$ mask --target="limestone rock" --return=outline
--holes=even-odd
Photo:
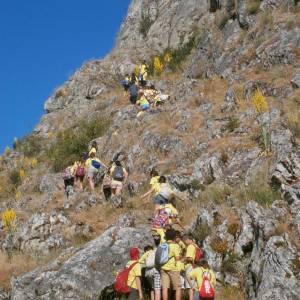
[[[147,228],[143,227],[131,227],[132,218],[124,216],[117,224],[107,229],[104,233],[94,240],[88,243],[83,247],[70,254],[68,259],[62,260],[57,260],[47,266],[28,273],[12,280],[12,289],[11,300],[31,299],[38,300],[55,299],[59,300],[68,299],[98,299],[104,289],[112,284],[114,280],[114,271],[121,269],[129,259],[129,247],[138,246],[142,248],[147,244],[151,243],[151,236]]]

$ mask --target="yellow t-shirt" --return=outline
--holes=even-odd
[[[168,262],[164,265],[162,267],[163,270],[168,271],[179,271],[180,265],[178,265],[178,263],[175,258],[178,257],[180,257],[180,247],[178,244],[174,243],[168,243],[169,245],[169,258]]]
[[[197,285],[196,287],[198,291],[201,288],[203,279],[203,274],[204,272],[207,273],[209,281],[215,290],[216,283],[216,279],[215,275],[213,271],[209,269],[205,269],[201,267],[196,267],[198,268],[193,269],[188,275],[189,278],[196,281]]]
[[[186,248],[185,244],[181,241],[180,240],[178,244],[180,248],[180,256],[183,257],[186,250]],[[181,261],[177,261],[177,266],[179,271],[184,271],[185,269],[185,264]]]
[[[160,185],[158,181],[160,177],[161,176],[154,176],[156,177],[152,177],[150,181],[150,184],[151,188],[154,188],[155,194],[156,196],[159,193],[160,189]]]
[[[141,277],[141,267],[140,263],[137,263],[131,270],[129,273],[128,277],[127,284],[130,288],[137,289],[136,280],[135,282],[136,277]],[[133,263],[137,262],[135,261],[129,261],[126,266],[126,268],[130,267]]]
[[[186,257],[192,259],[193,263],[194,262],[196,254],[196,248],[194,244],[191,244],[187,246],[186,251]],[[192,264],[192,263],[186,263],[186,270],[193,265]]]
[[[140,257],[139,262],[141,265],[146,266],[146,261],[149,256],[154,250],[150,250],[146,252]]]
[[[162,205],[161,204],[160,209],[163,209],[168,213],[169,217],[177,217],[178,215],[178,210],[170,203],[166,204]]]

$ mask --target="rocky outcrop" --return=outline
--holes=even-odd
[[[124,267],[125,263],[129,260],[129,248],[135,246],[142,248],[147,244],[151,243],[151,236],[147,228],[143,226],[134,227],[134,221],[131,216],[125,215],[101,235],[81,248],[77,249],[72,248],[67,250],[51,263],[46,266],[17,278],[12,279],[12,289],[11,300],[48,299],[79,299],[98,299],[104,289],[112,284],[114,280],[114,272]]]

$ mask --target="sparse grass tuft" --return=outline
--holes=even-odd
[[[239,259],[238,256],[231,252],[227,254],[225,259],[223,260],[222,267],[222,271],[223,273],[228,272],[233,274],[236,273],[237,270],[235,264],[238,260]]]
[[[238,118],[234,116],[230,116],[227,123],[225,124],[224,128],[229,132],[235,132],[233,131],[239,127],[239,120]]]
[[[218,253],[225,255],[228,251],[228,244],[226,240],[224,242],[220,237],[216,236],[215,237],[214,236],[210,242],[210,245],[213,250]]]
[[[14,144],[14,148],[19,151],[23,153],[25,156],[30,157],[38,156],[41,152],[43,148],[44,139],[38,136],[32,135],[30,135],[18,141]]]

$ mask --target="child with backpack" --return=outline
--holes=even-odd
[[[123,167],[121,162],[120,160],[116,160],[110,169],[110,175],[112,179],[111,182],[111,187],[112,195],[115,196],[120,196],[122,192],[123,187],[126,183],[128,178],[128,173],[124,167]]]
[[[209,265],[206,259],[201,259],[200,261],[196,263],[196,268],[195,268],[189,273],[188,278],[189,281],[195,280],[194,293],[194,295],[193,300],[214,300],[216,283],[216,277],[214,272],[209,267]]]
[[[150,109],[150,104],[146,97],[145,98],[144,93],[142,90],[139,94],[139,99],[136,103],[140,108],[143,111]]]
[[[107,167],[104,163],[100,161],[100,159],[96,157],[96,152],[91,150],[89,156],[89,157],[85,163],[86,168],[87,172],[87,176],[91,190],[94,191],[95,185],[95,177],[99,172],[101,168],[103,168],[107,169]]]
[[[75,184],[79,186],[80,191],[83,191],[83,183],[85,175],[85,164],[83,160],[80,160],[75,162],[73,167],[75,171]]]
[[[144,300],[141,284],[141,265],[139,262],[139,248],[130,248],[130,261],[126,265],[125,269],[118,273],[114,286],[115,291],[120,294],[124,294],[127,296],[127,300]]]
[[[181,300],[181,294],[182,294],[181,290],[180,271],[178,263],[181,259],[180,254],[180,246],[175,242],[176,236],[176,231],[173,229],[167,229],[165,234],[166,242],[159,245],[156,251],[155,260],[156,269],[160,269],[162,288],[163,300],[168,300],[169,289],[172,288],[175,292],[175,300]]]

